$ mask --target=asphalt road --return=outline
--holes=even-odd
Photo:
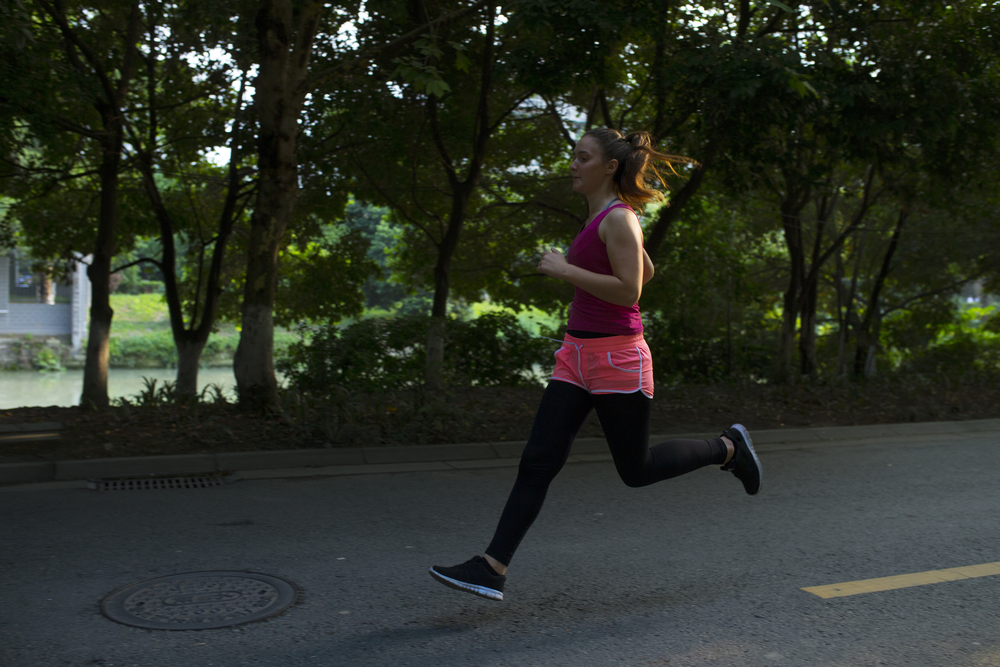
[[[0,663],[3,667],[118,666],[480,665],[859,666],[867,665],[1000,666],[1000,575],[825,599],[801,588],[1000,561],[1000,432],[971,437],[935,436],[828,444],[765,453],[764,491],[751,499],[732,475],[710,468],[644,489],[628,489],[617,479],[611,462],[569,464],[552,485],[546,506],[512,563],[502,604],[443,588],[427,575],[428,565],[457,563],[485,548],[515,474],[514,468],[244,481],[219,488],[183,491],[16,490],[0,494]],[[151,577],[202,570],[244,570],[281,576],[302,587],[301,600],[278,617],[233,628],[196,631],[150,631],[123,626],[101,616],[98,602],[112,590]]]

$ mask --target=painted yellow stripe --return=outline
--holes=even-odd
[[[819,586],[803,588],[803,590],[823,598],[845,597],[859,594],[891,590],[980,577],[1000,575],[1000,561],[982,564],[922,572]]]

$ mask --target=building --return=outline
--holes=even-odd
[[[81,353],[86,341],[89,317],[90,293],[90,282],[87,276],[85,261],[89,258],[82,258],[76,263],[67,280],[63,279],[64,284],[53,282],[42,273],[33,271],[34,261],[11,250],[8,254],[0,255],[0,338],[13,338],[30,334],[35,337],[49,338],[55,337],[70,345],[74,354]]]

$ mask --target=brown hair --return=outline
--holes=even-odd
[[[597,140],[604,159],[609,162],[613,159],[618,161],[618,167],[613,177],[619,198],[631,207],[641,211],[648,203],[665,199],[662,190],[654,188],[658,181],[664,190],[668,187],[655,163],[662,162],[675,174],[674,164],[698,164],[694,159],[662,153],[655,150],[651,135],[644,131],[627,134],[612,128],[597,128],[587,132],[582,136],[590,136]]]

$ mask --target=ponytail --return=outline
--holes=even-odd
[[[663,191],[669,188],[656,165],[657,161],[663,163],[676,175],[675,164],[698,164],[694,159],[662,153],[655,150],[651,135],[646,131],[635,132],[627,135],[618,130],[610,128],[598,128],[586,132],[584,136],[591,136],[599,143],[605,161],[618,160],[618,166],[613,178],[619,199],[631,207],[640,211],[650,202],[664,200]],[[655,188],[658,181],[660,188]]]

